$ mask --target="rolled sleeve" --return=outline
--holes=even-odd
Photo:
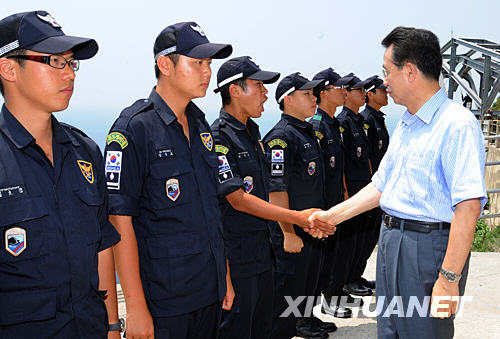
[[[478,198],[481,202],[482,208],[486,204],[487,199],[484,181],[485,153],[482,134],[478,125],[477,127],[470,123],[452,132],[449,141],[445,146],[441,155],[441,163],[445,179],[450,191],[453,209],[459,203],[466,200]]]

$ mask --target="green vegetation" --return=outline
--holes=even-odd
[[[491,110],[500,111],[500,96],[499,96],[494,104],[492,105]]]
[[[484,221],[485,220],[480,219],[477,223],[476,229],[472,246],[472,251],[481,252],[500,252],[500,227],[495,227],[492,231],[489,227]]]

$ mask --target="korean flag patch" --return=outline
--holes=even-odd
[[[284,172],[284,150],[282,149],[272,149],[271,152],[272,152],[271,161],[271,175],[274,176],[283,176]]]
[[[233,178],[233,174],[231,168],[227,159],[225,155],[220,155],[218,156],[219,162],[219,170],[218,179],[220,183],[223,183]]]
[[[120,189],[120,178],[122,162],[122,151],[107,151],[106,154],[105,170],[107,189],[118,190]]]

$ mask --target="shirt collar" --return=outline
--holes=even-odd
[[[53,137],[55,142],[62,144],[67,143],[71,143],[75,146],[80,146],[80,143],[78,141],[69,131],[62,127],[61,123],[59,123],[57,119],[52,114],[52,121]]]
[[[364,121],[364,119],[362,115],[361,114],[357,114],[354,112],[349,108],[345,106],[343,106],[343,110],[345,111],[347,115],[351,116],[355,121],[359,123],[360,122]]]
[[[327,112],[323,110],[318,107],[317,110],[317,114],[321,115],[323,120],[330,124],[334,124],[338,122],[336,118],[334,117],[332,118]]]
[[[311,128],[312,126],[307,121],[303,121],[292,116],[288,114],[282,113],[282,119],[284,119],[286,120],[293,125],[294,125],[301,128]]]
[[[0,129],[11,141],[18,149],[22,149],[35,142],[34,138],[9,111],[4,104],[2,107],[0,115]]]
[[[153,104],[156,110],[164,122],[168,125],[177,119],[174,113],[168,105],[158,93],[154,87],[150,94],[149,99]],[[204,114],[191,100],[186,107],[186,114],[192,114],[192,116],[196,118],[203,117]]]
[[[241,131],[246,129],[246,126],[233,116],[227,112],[223,109],[221,109],[220,112],[220,118],[224,120],[225,120],[226,123],[235,129]]]
[[[447,97],[444,90],[441,88],[415,113],[416,118],[417,117],[425,123],[429,124],[441,105],[446,101]],[[402,117],[402,121],[407,124],[409,124],[411,119],[412,115],[407,109]]]
[[[379,118],[383,119],[385,115],[383,112],[377,110],[371,106],[367,104],[365,109],[375,116],[377,118]]]

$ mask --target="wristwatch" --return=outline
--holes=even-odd
[[[123,332],[124,328],[124,320],[123,318],[119,318],[119,323],[112,324],[108,324],[108,331],[116,331]]]
[[[439,272],[444,276],[447,281],[452,282],[457,282],[461,279],[462,275],[461,274],[459,275],[452,271],[445,270],[444,268],[440,267]]]

